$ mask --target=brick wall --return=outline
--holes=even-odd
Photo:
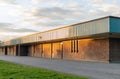
[[[44,53],[43,57],[46,58],[51,58],[51,43],[47,43],[49,44],[43,44],[43,53]]]
[[[108,61],[109,59],[109,40],[107,39],[99,39],[97,40],[79,40],[78,43],[78,52],[71,52],[71,41],[64,41],[63,46],[63,50],[64,54],[63,55],[64,59],[79,60],[85,60],[90,61],[91,60],[104,61]]]
[[[0,50],[0,55],[5,55],[5,52],[4,47],[1,47]]]
[[[52,58],[56,58],[61,59],[62,57],[62,48],[60,42],[56,42],[58,43],[53,43],[52,47],[53,45],[52,50],[53,48],[52,52],[53,50],[52,57]]]
[[[35,46],[35,55],[33,56],[38,57],[42,57],[42,44],[38,44],[36,45]]]
[[[16,54],[16,46],[8,46],[7,49],[7,53],[8,51],[7,55],[15,56]]]
[[[93,60],[104,61],[108,61],[109,59],[109,39],[99,39],[95,40],[79,40],[79,53],[82,53],[80,55],[82,56],[79,56],[83,59],[88,60]]]
[[[33,45],[29,45],[31,46],[28,46],[28,56],[34,56],[33,51]]]
[[[42,57],[42,52],[43,52],[42,48],[42,44],[35,44],[33,45],[29,45],[28,48],[28,53],[29,51],[28,55],[31,56],[38,57]]]
[[[69,41],[63,41],[63,44],[61,44],[61,42],[52,43],[48,43],[41,45],[43,44],[37,44],[22,46],[21,44],[20,48],[20,52],[21,54],[19,55],[24,55],[24,56],[28,55],[31,56],[47,58],[52,58],[50,57],[55,58],[62,59],[62,55],[63,57],[63,59],[78,60],[85,60],[89,61],[93,60],[102,61],[108,61],[109,59],[109,46],[110,48],[110,52],[111,56],[110,56],[112,60],[119,60],[120,58],[120,52],[119,54],[120,50],[119,48],[120,46],[120,41],[117,39],[110,39],[110,47],[109,44],[109,39],[95,39],[97,40],[89,39],[84,39],[82,40],[78,40],[78,51],[75,51],[71,50],[73,46],[72,45],[71,40]],[[8,53],[8,55],[15,55],[16,47],[17,46],[10,46],[12,47],[7,47]],[[63,52],[63,56],[62,54]]]

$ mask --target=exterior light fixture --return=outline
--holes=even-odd
[[[63,42],[59,43],[62,45],[63,45]]]

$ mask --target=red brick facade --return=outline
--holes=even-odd
[[[120,61],[120,39],[79,39],[77,40],[71,40],[59,42],[55,42],[42,44],[36,44],[34,43],[30,45],[20,45],[20,47],[18,46],[9,46],[5,47],[8,49],[4,50],[6,49],[3,47],[0,48],[0,53],[1,55],[5,55],[5,50],[6,52],[7,50],[7,54],[6,55],[13,55],[13,56],[17,55],[18,52],[18,56],[31,56],[45,58],[51,58],[64,59],[75,60],[92,61]]]
[[[78,40],[78,52],[71,52],[71,41],[66,41],[62,44],[65,44],[63,45],[64,51],[63,49],[64,56],[63,54],[64,59],[79,60],[88,60],[86,61],[93,60],[104,61],[108,61],[109,59],[109,40],[107,39],[99,39],[97,40]]]

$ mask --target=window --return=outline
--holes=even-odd
[[[74,49],[74,53],[76,53],[76,41],[74,39],[74,46],[73,44]]]
[[[77,53],[79,52],[78,49],[78,40],[71,40],[71,53],[74,53],[72,52]]]
[[[78,53],[78,40],[74,40],[74,53]]]
[[[73,44],[73,40],[71,40],[71,54],[73,51],[73,46],[74,48]]]

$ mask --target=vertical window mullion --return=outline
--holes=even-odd
[[[74,54],[76,51],[76,44],[74,39]]]
[[[71,40],[71,54],[73,51],[73,40]]]
[[[78,47],[78,40],[76,40],[76,45],[77,49],[76,47],[77,53],[79,52]]]

